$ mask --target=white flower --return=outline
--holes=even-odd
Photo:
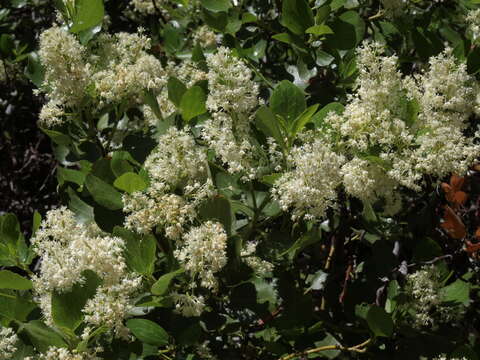
[[[42,87],[48,94],[50,98],[69,106],[79,105],[84,97],[86,88],[89,83],[92,72],[90,66],[87,62],[87,49],[78,42],[75,36],[62,28],[55,26],[41,33],[40,38],[39,56],[45,70],[45,79]]]
[[[84,310],[87,314],[85,321],[97,325],[104,323],[110,323],[112,330],[117,331],[126,315],[128,308],[132,306],[130,295],[137,291],[142,279],[128,274],[124,257],[123,258],[124,244],[122,239],[105,235],[95,224],[87,225],[77,223],[72,212],[64,207],[49,211],[44,221],[32,240],[36,252],[41,258],[41,273],[33,278],[34,289],[40,303],[40,307],[49,325],[53,325],[51,313],[51,295],[54,291],[61,292],[67,292],[76,284],[82,284],[85,280],[81,273],[87,270],[95,272],[102,280],[102,284],[98,287],[95,297],[96,301],[89,300]],[[124,311],[104,310],[108,308],[115,309],[122,305]]]
[[[207,99],[207,108],[211,111],[217,111],[221,110],[232,113],[239,113],[246,114],[253,110],[258,104],[258,95],[259,89],[258,84],[251,80],[252,76],[252,72],[242,61],[231,54],[230,50],[224,47],[220,47],[216,53],[207,55],[207,63],[209,70],[208,75],[209,91],[209,95]]]
[[[195,279],[196,276],[200,280],[201,286],[216,291],[218,290],[218,284],[214,274],[221,270],[227,263],[226,249],[227,245],[227,235],[221,224],[209,221],[197,227],[193,228],[183,236],[183,243],[179,249],[175,250],[174,254],[177,259],[183,266]]]
[[[453,306],[449,306],[442,303],[442,299],[440,295],[440,290],[443,286],[440,273],[434,265],[421,267],[421,269],[411,274],[407,275],[407,280],[405,288],[405,292],[411,299],[409,305],[413,307],[412,315],[414,319],[414,324],[417,328],[426,326],[435,328],[440,323],[457,323],[462,317],[465,310],[463,305]]]
[[[323,217],[327,208],[333,204],[337,196],[336,189],[340,184],[342,179],[340,169],[345,160],[343,156],[335,154],[320,138],[315,140],[293,148],[289,157],[289,161],[291,164],[292,170],[285,172],[279,180],[274,184],[273,193],[274,197],[278,200],[283,210],[287,210],[293,208],[292,218],[296,219],[300,217],[319,219]]]
[[[255,273],[257,275],[264,278],[267,274],[272,272],[274,267],[273,264],[267,261],[263,260],[257,256],[255,256],[256,248],[258,243],[251,241],[246,244],[245,248],[241,251],[240,255],[245,262]]]
[[[57,100],[51,100],[43,106],[39,115],[39,125],[44,127],[49,128],[53,127],[57,125],[61,125],[64,121],[63,117],[65,116],[65,111],[63,107],[61,102]]]
[[[471,137],[464,136],[470,115],[478,111],[478,87],[467,73],[465,64],[457,64],[450,48],[429,60],[428,70],[413,76],[403,77],[398,70],[397,58],[393,56],[383,56],[383,46],[375,43],[365,43],[358,51],[359,76],[356,82],[356,91],[349,99],[343,114],[329,113],[325,119],[326,128],[324,138],[351,160],[342,167],[344,187],[349,194],[364,200],[374,201],[377,197],[386,199],[391,212],[400,205],[393,191],[401,185],[416,191],[421,189],[424,176],[429,175],[440,178],[452,173],[463,174],[479,155],[480,147],[474,143],[478,135]]]
[[[215,33],[209,29],[208,25],[203,25],[196,29],[193,35],[193,39],[194,43],[198,43],[202,45],[204,47],[211,47],[215,46],[217,42],[217,38]]]
[[[241,60],[233,56],[227,48],[220,47],[216,53],[207,56],[209,94],[207,98],[207,107],[213,117],[204,123],[202,129],[202,136],[224,164],[228,165],[228,171],[232,173],[237,172],[244,172],[250,178],[255,177],[255,167],[253,163],[253,148],[250,142],[250,127],[254,111],[259,103],[258,99],[259,89],[258,85],[252,79],[252,72]]]
[[[17,341],[19,340],[13,329],[6,327],[0,327],[0,360],[5,360],[10,359],[17,350],[16,345]]]
[[[170,295],[175,304],[175,311],[186,317],[197,317],[201,315],[206,307],[203,296],[196,296],[189,294],[180,294],[176,292],[170,293]]]
[[[102,34],[85,46],[80,43],[75,36],[62,28],[55,26],[41,33],[40,40],[40,59],[45,68],[45,79],[41,89],[49,97],[50,101],[42,110],[40,121],[42,126],[49,127],[59,124],[65,108],[71,108],[74,112],[91,103],[94,107],[88,110],[94,112],[105,105],[125,101],[135,104],[143,100],[143,90],[148,89],[158,93],[166,82],[164,71],[159,60],[147,53],[151,46],[150,39],[145,36],[141,28],[136,34],[118,33],[113,35]]]
[[[99,348],[82,352],[79,352],[76,350],[71,351],[65,348],[50,347],[46,353],[41,354],[37,357],[35,357],[35,360],[97,360],[101,360],[101,358],[96,356],[97,352],[103,349]],[[23,360],[34,360],[32,357],[28,357]]]
[[[473,42],[477,41],[480,36],[480,9],[476,9],[474,10],[470,10],[467,14],[465,20],[468,26],[468,29],[472,36]]]
[[[158,146],[145,161],[145,168],[148,172],[150,177],[150,187],[143,192],[137,192],[123,197],[124,212],[128,214],[125,224],[127,228],[135,230],[140,233],[146,233],[155,226],[163,226],[167,236],[172,239],[180,238],[184,226],[192,221],[196,214],[195,209],[199,203],[213,194],[213,185],[208,175],[208,168],[206,151],[195,143],[194,138],[186,132],[173,127],[160,137]],[[173,191],[180,191],[182,195],[177,195]]]

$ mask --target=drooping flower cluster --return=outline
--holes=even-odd
[[[45,79],[41,90],[45,92],[50,100],[45,106],[40,115],[40,125],[47,127],[52,127],[66,121],[66,115],[69,109],[78,110],[84,106],[93,105],[91,112],[105,105],[114,104],[124,101],[136,103],[141,100],[143,89],[159,90],[165,83],[164,74],[161,64],[158,59],[146,52],[150,49],[150,41],[141,30],[136,34],[118,33],[113,35],[101,34],[97,39],[90,42],[88,46],[83,45],[71,34],[62,28],[55,26],[41,33],[39,56],[45,68]]]
[[[59,27],[55,26],[43,32],[40,36],[40,42],[39,55],[42,63],[45,69],[45,75],[44,82],[42,86],[44,90],[48,94],[49,98],[57,103],[70,107],[77,105],[81,102],[93,71],[87,60],[88,54],[86,47],[82,46],[74,35]],[[48,125],[48,119],[42,118],[42,124]]]
[[[465,309],[462,304],[454,305],[450,305],[443,303],[440,290],[443,286],[440,272],[433,266],[426,266],[411,274],[407,275],[407,282],[405,287],[405,291],[412,301],[408,304],[414,309],[410,314],[413,318],[413,322],[416,327],[436,327],[441,323],[446,323],[453,324],[457,322],[462,318]]]
[[[442,177],[450,173],[464,173],[478,155],[480,148],[475,142],[475,137],[464,136],[469,116],[478,110],[478,87],[467,73],[464,64],[457,64],[450,50],[430,59],[428,70],[415,76],[403,77],[399,71],[396,56],[382,56],[383,47],[375,43],[368,43],[359,49],[357,62],[359,70],[355,93],[351,96],[343,114],[330,113],[325,120],[327,136],[323,137],[350,160],[342,167],[343,182],[346,192],[363,200],[373,201],[378,198],[384,198],[393,210],[399,204],[392,192],[400,185],[417,191],[421,189],[423,176],[428,175]]]
[[[16,346],[17,340],[18,342],[18,337],[12,329],[7,327],[0,327],[0,360],[5,360],[10,359],[17,350]]]
[[[220,271],[227,263],[226,249],[227,243],[227,235],[221,224],[209,221],[198,227],[193,228],[183,236],[183,241],[181,247],[174,252],[176,258],[183,266],[187,272],[191,274],[193,278],[198,278],[202,287],[216,291],[218,288],[218,283],[214,274]]]
[[[107,325],[114,330],[117,336],[124,336],[126,330],[123,325],[123,320],[132,307],[131,295],[136,292],[140,285],[141,278],[128,273],[123,253],[124,249],[124,243],[122,239],[105,235],[95,224],[87,225],[78,223],[70,210],[63,207],[58,209],[49,211],[41,227],[36,233],[32,241],[35,251],[42,259],[40,275],[33,276],[34,289],[39,299],[41,309],[48,325],[54,325],[51,310],[51,296],[53,292],[67,292],[76,284],[81,284],[85,282],[85,277],[81,274],[87,270],[93,271],[102,281],[92,299],[89,299],[83,311],[85,315],[85,322],[95,326]]]
[[[123,199],[125,212],[129,214],[126,219],[126,227],[141,233],[145,233],[156,226],[162,226],[167,237],[178,240],[183,232],[183,227],[195,218],[195,208],[203,200],[212,194],[212,183],[208,176],[206,151],[196,144],[194,138],[184,130],[179,130],[172,127],[163,135],[159,139],[158,147],[149,156],[144,165],[150,177],[150,185],[148,189],[142,192],[136,192],[130,195],[125,195]]]
[[[207,107],[211,114],[212,118],[203,124],[202,136],[224,164],[228,165],[228,171],[235,172],[252,172],[252,146],[249,140],[250,134],[250,125],[253,117],[253,112],[258,105],[258,98],[259,90],[258,85],[252,79],[252,72],[241,60],[233,56],[228,49],[222,47],[215,53],[207,56],[209,93],[207,100]],[[250,178],[255,174],[249,173]]]
[[[327,208],[333,205],[337,195],[337,188],[341,183],[342,179],[340,169],[345,161],[344,157],[333,152],[331,148],[320,139],[314,139],[292,149],[288,160],[292,169],[284,173],[276,183],[272,191],[274,196],[279,202],[282,209],[285,211],[293,207],[292,218],[297,219],[303,217],[310,219],[323,217]]]

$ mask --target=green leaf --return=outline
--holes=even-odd
[[[295,119],[306,109],[306,102],[304,92],[291,82],[287,80],[283,80],[274,90],[270,98],[270,107],[274,113],[283,117],[287,123],[291,123]]]
[[[225,12],[232,7],[231,1],[229,0],[201,0],[201,3],[204,8],[212,12]]]
[[[15,273],[8,270],[0,270],[0,289],[26,290],[32,289],[32,283],[30,280],[23,277]]]
[[[226,27],[228,23],[228,16],[226,12],[220,12],[216,13],[203,9],[202,14],[203,12],[203,19],[206,24],[217,31],[224,32]]]
[[[103,21],[104,13],[104,9],[103,0],[75,0],[75,13],[73,17],[73,24],[70,30],[73,33],[78,33],[88,29],[94,27],[99,24]]]
[[[283,0],[282,5],[281,24],[286,27],[292,32],[298,35],[302,35],[305,31],[307,29],[314,25],[314,19],[312,11],[309,5],[307,0]]]
[[[22,237],[20,230],[20,226],[17,218],[14,214],[8,213],[0,217],[0,243],[5,243],[12,247],[16,247],[18,242]]]
[[[76,170],[65,168],[58,166],[57,169],[57,177],[59,185],[61,186],[66,182],[71,182],[76,184],[80,186],[80,187],[83,186],[86,176],[83,172]]]
[[[200,86],[194,86],[187,90],[182,97],[180,104],[183,119],[188,122],[193,118],[206,112],[206,96],[204,92]]]
[[[444,287],[440,290],[440,295],[443,302],[446,302],[458,304],[468,305],[470,301],[470,295],[469,297],[470,289],[470,284],[460,279],[459,279],[454,282]]]
[[[146,189],[148,185],[143,178],[139,175],[135,173],[131,172],[127,172],[119,177],[114,181],[114,186],[119,189],[125,191],[130,194],[138,191],[142,191]]]
[[[230,203],[228,199],[222,196],[217,196],[203,202],[199,207],[198,212],[199,218],[205,221],[211,220],[220,222],[223,226],[227,234],[230,235],[232,234],[232,223],[233,215]]]
[[[44,69],[42,65],[39,57],[37,53],[31,52],[28,56],[28,60],[27,65],[25,69],[25,75],[36,87],[40,87],[42,85],[44,78]]]
[[[331,112],[334,112],[340,115],[343,113],[345,107],[340,103],[337,102],[333,102],[326,105],[312,117],[312,121],[314,124],[316,128],[321,128],[323,125],[325,117]]]
[[[255,277],[252,282],[255,286],[257,301],[259,304],[268,303],[270,311],[274,311],[278,302],[277,292],[274,285],[270,282],[269,282],[264,279],[259,277]]]
[[[32,311],[34,309],[38,306],[33,302],[32,297],[30,292],[25,292],[21,293],[17,291],[8,289],[4,289],[0,291],[0,325],[2,325],[2,320],[6,319],[7,323],[13,320],[24,322],[22,321],[26,321],[27,317]]]
[[[181,100],[183,96],[187,90],[186,86],[177,78],[175,77],[170,77],[168,81],[167,87],[168,89],[168,96],[171,101],[178,107],[180,106],[181,102]]]
[[[40,213],[37,211],[35,211],[33,216],[32,227],[32,237],[35,235],[36,231],[40,228],[42,219]]]
[[[304,128],[306,124],[310,122],[314,113],[317,111],[319,104],[315,104],[306,109],[306,110],[295,119],[292,125],[290,132],[290,136],[293,138]]]
[[[256,115],[256,127],[268,137],[273,137],[281,147],[285,149],[286,145],[284,139],[284,137],[281,132],[277,119],[271,110],[267,106],[262,106],[257,110]]]
[[[67,191],[70,200],[68,204],[69,209],[73,211],[78,222],[84,224],[89,223],[94,221],[94,211],[93,207],[84,202],[76,193],[73,189],[69,188],[68,187]]]
[[[128,327],[135,337],[141,341],[148,344],[159,346],[163,346],[168,344],[168,335],[166,331],[159,325],[149,320],[143,319],[131,319],[126,322],[127,329]]]
[[[334,33],[332,29],[328,26],[323,24],[319,25],[316,25],[308,28],[305,32],[308,33],[318,36],[330,34],[332,34]]]
[[[70,291],[61,293],[54,292],[51,299],[52,317],[56,325],[73,331],[82,323],[84,315],[82,311],[87,301],[95,295],[97,287],[101,284],[101,280],[94,272],[87,270],[82,273],[85,282],[81,284],[78,283],[74,285]]]
[[[151,291],[153,295],[164,295],[167,291],[172,280],[177,276],[181,274],[186,270],[183,269],[179,269],[163,275],[152,285]]]
[[[23,330],[26,332],[32,343],[39,352],[46,352],[50,347],[67,348],[67,344],[59,334],[47,326],[39,320],[33,320],[23,325]]]
[[[326,40],[326,43],[333,48],[341,50],[349,50],[355,48],[363,39],[365,31],[365,23],[358,13],[355,11],[347,11],[338,17],[330,26],[334,33],[333,35]]]
[[[385,337],[390,337],[393,333],[393,329],[394,325],[391,317],[384,309],[374,305],[370,307],[370,308],[367,314],[366,320],[370,329],[376,336]]]
[[[42,132],[43,132],[55,143],[59,145],[62,145],[67,146],[72,143],[71,142],[71,138],[69,136],[62,133],[58,131],[48,129],[40,128]]]
[[[291,247],[282,253],[281,252],[280,257],[287,255],[290,260],[294,258],[304,249],[309,246],[318,242],[322,239],[321,235],[318,231],[312,230],[299,237]]]
[[[154,266],[156,258],[156,238],[152,235],[148,235],[142,236],[116,225],[113,230],[113,234],[122,238],[125,242],[125,260],[129,269],[143,275],[151,275],[154,270]]]
[[[331,346],[338,346],[340,347],[341,345],[335,337],[329,333],[327,333],[327,336],[322,340],[318,342],[314,342],[316,347]],[[333,349],[334,350],[325,350],[318,354],[320,354],[330,359],[334,359],[335,358],[339,355],[341,351]]]
[[[144,101],[152,110],[155,115],[159,120],[163,120],[163,117],[156,97],[152,91],[150,90],[145,90],[144,93]]]
[[[99,178],[91,174],[89,174],[86,179],[85,184],[88,190],[96,202],[102,206],[108,209],[113,210],[117,210],[123,207],[122,197],[120,192],[116,190],[113,186],[105,182]]]

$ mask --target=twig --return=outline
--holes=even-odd
[[[343,288],[342,291],[339,296],[339,301],[342,305],[343,304],[345,296],[346,296],[347,290],[348,281],[350,280],[351,273],[353,269],[353,263],[352,265],[351,261],[347,267],[343,284]]]
[[[331,246],[329,252],[324,268],[325,272],[328,272],[331,266],[332,260],[335,250],[335,235],[333,235],[332,238],[331,242]],[[322,297],[322,302],[320,308],[321,310],[325,310],[326,304],[325,296]]]
[[[332,350],[348,351],[352,352],[363,353],[366,351],[366,346],[370,343],[372,339],[371,338],[357,345],[350,347],[345,347],[341,345],[331,345],[319,347],[308,350],[301,352],[294,353],[280,358],[279,360],[290,360],[296,357],[312,354],[323,351]]]

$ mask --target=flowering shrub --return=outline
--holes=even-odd
[[[368,359],[477,359],[480,355],[479,327],[480,167],[477,163],[480,153],[480,109],[479,2],[475,0],[450,1],[290,0],[135,0],[128,2],[93,0],[58,0],[56,21],[39,36],[38,49],[31,53],[27,74],[46,101],[38,115],[38,127],[50,138],[58,164],[56,171],[62,205],[43,214],[35,213],[32,232],[26,237],[13,213],[0,216],[0,359],[304,359],[309,358]]]

